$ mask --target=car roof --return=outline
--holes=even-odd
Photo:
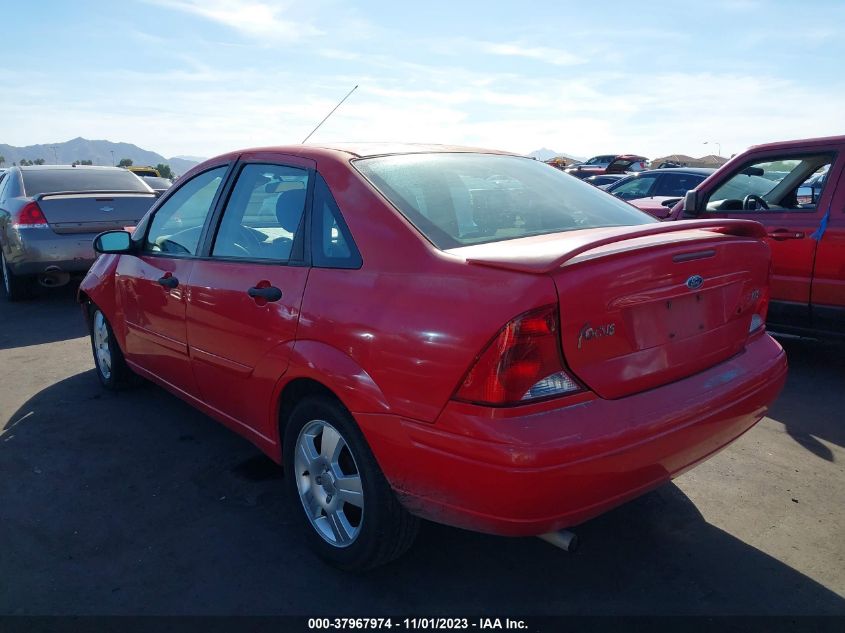
[[[522,156],[513,152],[466,146],[433,144],[411,143],[359,142],[352,143],[328,143],[317,145],[300,145],[272,146],[248,148],[230,152],[218,157],[234,158],[240,154],[256,152],[270,152],[297,156],[305,158],[316,159],[329,156],[336,158],[346,157],[361,158],[390,155],[428,153],[475,153]]]
[[[19,170],[26,171],[53,170],[117,170],[122,168],[107,166],[102,166],[80,165],[75,166],[69,165],[34,165],[30,166],[18,166]]]
[[[840,144],[845,143],[845,135],[839,135],[837,136],[821,137],[802,139],[797,139],[786,141],[774,142],[752,146],[750,149],[758,150],[779,149],[789,149],[795,147],[803,147],[809,145],[822,145],[834,143]]]
[[[633,177],[637,177],[649,174],[674,173],[677,174],[686,174],[708,176],[717,170],[713,168],[676,167],[678,168],[663,168],[644,170],[631,175]]]

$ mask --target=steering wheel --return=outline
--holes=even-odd
[[[770,208],[766,202],[761,196],[754,194],[749,194],[744,197],[742,205],[742,210],[756,210],[758,207],[764,210],[769,210]],[[755,204],[752,208],[751,204],[753,201]]]
[[[253,256],[256,255],[261,251],[261,243],[254,229],[241,225],[238,229],[237,240],[234,244]]]

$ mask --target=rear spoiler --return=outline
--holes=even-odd
[[[151,196],[155,196],[154,191],[110,190],[91,190],[87,191],[70,191],[48,192],[36,194],[33,198],[36,202],[44,199],[58,197],[87,197],[110,196],[114,197]]]
[[[566,234],[557,234],[553,239],[531,238],[509,242],[499,242],[449,250],[451,254],[465,257],[468,263],[483,265],[531,273],[543,273],[553,271],[584,252],[611,244],[644,237],[694,230],[704,230],[731,236],[761,238],[767,235],[764,227],[756,221],[737,219],[709,219],[662,222],[635,227],[627,226],[577,231]]]

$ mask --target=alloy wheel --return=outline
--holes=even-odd
[[[96,361],[99,370],[106,380],[110,380],[112,369],[112,362],[111,353],[109,345],[109,333],[106,321],[101,311],[96,310],[93,321],[93,337]]]
[[[330,545],[341,548],[351,545],[360,534],[364,516],[364,499],[361,476],[356,462],[347,442],[334,426],[323,420],[312,420],[302,428],[296,442],[294,462],[297,490],[307,517],[315,531]]]

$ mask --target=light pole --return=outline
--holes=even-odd
[[[712,144],[710,143],[717,145],[717,154],[720,158],[721,156],[721,144],[718,142],[714,142],[704,141],[703,144]]]
[[[53,149],[54,157],[54,164],[58,164],[57,153],[57,147],[55,146],[51,146],[52,151]]]
[[[114,150],[110,150],[111,155],[112,159],[112,163],[113,167],[115,165]]]

